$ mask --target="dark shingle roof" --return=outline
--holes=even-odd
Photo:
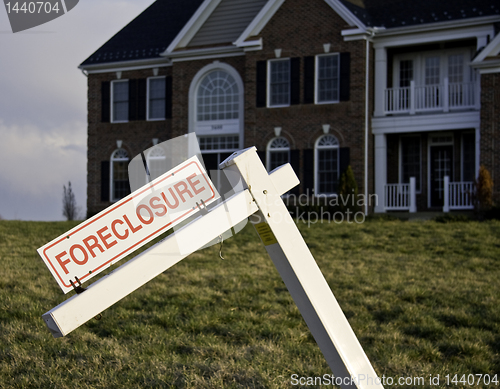
[[[366,25],[372,27],[383,27],[388,28],[408,26],[429,23],[442,22],[450,20],[461,20],[469,18],[493,15],[500,15],[500,1],[496,0],[387,0],[340,0],[358,19]]]
[[[189,20],[204,0],[158,0],[149,7],[116,34],[81,64],[81,66],[114,62],[158,58]]]

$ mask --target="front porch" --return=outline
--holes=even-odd
[[[463,211],[472,210],[475,190],[474,181],[478,168],[476,155],[477,139],[475,130],[457,130],[433,132],[385,134],[375,136],[375,191],[377,195],[378,202],[375,208],[376,214],[391,211],[401,211],[411,213],[432,211],[437,212]]]

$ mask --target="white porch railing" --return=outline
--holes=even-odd
[[[410,177],[410,183],[404,184],[386,184],[385,187],[384,199],[385,203],[384,204],[385,210],[407,210],[411,212],[416,212],[416,184],[415,177]]]
[[[473,182],[449,182],[449,176],[444,176],[444,199],[443,212],[448,212],[451,210],[465,210],[474,208],[473,201],[473,196],[475,189]]]
[[[418,112],[429,112],[436,111],[449,112],[450,109],[479,109],[479,99],[478,95],[479,91],[479,86],[475,83],[449,83],[448,78],[444,78],[443,84],[435,85],[416,86],[414,81],[411,82],[409,87],[391,88],[385,90],[385,114],[404,113],[414,114]]]

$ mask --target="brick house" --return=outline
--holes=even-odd
[[[499,46],[496,28],[500,20],[500,7],[495,0],[439,1],[422,0],[416,4],[394,0],[157,0],[79,66],[88,75],[88,214],[94,214],[129,193],[126,164],[133,157],[156,143],[190,132],[197,133],[206,168],[210,170],[234,151],[243,147],[256,146],[268,170],[289,161],[302,183],[293,192],[329,196],[337,194],[340,174],[351,165],[361,194],[367,198],[376,193],[378,202],[366,207],[366,211],[443,209],[445,191],[451,200],[447,205],[452,209],[468,208],[467,195],[480,163],[485,164],[496,182],[495,197],[499,197],[500,172],[494,169],[498,120],[498,52]]]

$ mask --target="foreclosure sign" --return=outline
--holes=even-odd
[[[71,282],[76,283],[76,277],[82,282],[86,281],[167,230],[173,227],[198,211],[198,205],[207,205],[216,200],[219,196],[198,158],[194,156],[118,202],[37,250],[61,288],[66,293],[73,289]]]

